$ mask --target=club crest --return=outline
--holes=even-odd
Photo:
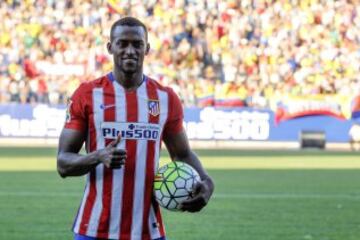
[[[153,116],[158,116],[160,114],[160,110],[159,101],[157,100],[150,100],[149,98],[148,102],[148,106],[149,114],[151,114]]]

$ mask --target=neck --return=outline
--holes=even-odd
[[[143,74],[142,70],[131,74],[127,74],[122,71],[120,71],[116,68],[114,68],[114,72],[113,70],[115,81],[116,81],[120,84],[127,90],[131,90],[135,89],[139,86],[140,86],[143,81]]]

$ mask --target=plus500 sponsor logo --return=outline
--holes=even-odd
[[[270,132],[269,115],[268,113],[254,112],[242,111],[244,112],[228,112],[210,109],[205,109],[200,115],[201,121],[197,122],[186,122],[184,123],[189,139],[210,140],[268,140]]]
[[[102,129],[102,134],[105,139],[114,139],[120,134],[122,138],[127,139],[134,139],[153,140],[157,140],[159,137],[159,129],[155,127],[147,125],[140,125],[130,124],[126,126],[125,125],[125,129],[121,127],[109,126],[103,126]]]

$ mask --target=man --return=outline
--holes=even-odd
[[[356,122],[354,122],[349,131],[349,141],[351,150],[354,151],[359,150],[358,146],[360,143],[360,124]]]
[[[180,100],[170,88],[164,87],[143,74],[143,66],[144,56],[149,52],[150,46],[147,40],[147,29],[143,23],[133,17],[125,17],[114,23],[110,33],[110,41],[107,45],[108,52],[113,56],[114,68],[112,72],[94,81],[82,84],[74,93],[69,103],[66,123],[60,137],[57,161],[58,171],[62,177],[87,175],[87,182],[83,198],[73,228],[75,239],[129,239],[133,240],[142,239],[165,239],[164,228],[159,208],[153,197],[153,182],[155,173],[158,167],[158,160],[160,152],[160,142],[163,140],[173,160],[183,161],[193,166],[199,173],[202,181],[195,186],[195,194],[193,198],[188,200],[182,204],[182,210],[192,212],[200,211],[207,203],[211,196],[214,188],[213,182],[206,172],[195,154],[190,150],[186,134],[182,126],[183,114]],[[85,141],[87,154],[82,156],[78,153]]]

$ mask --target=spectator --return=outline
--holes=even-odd
[[[265,0],[223,1],[204,0],[194,1],[175,0],[171,1],[132,1],[128,6],[128,1],[78,0],[71,1],[67,0],[54,1],[32,0],[24,1],[8,0],[0,2],[0,15],[2,19],[0,26],[0,85],[8,92],[0,92],[0,102],[28,102],[63,103],[77,84],[99,76],[111,69],[111,62],[108,55],[103,55],[109,25],[121,15],[130,14],[149,22],[149,38],[153,44],[153,49],[147,59],[146,72],[176,88],[185,105],[190,106],[202,106],[215,105],[227,98],[246,106],[270,107],[276,96],[288,94],[300,96],[310,94],[338,94],[352,97],[360,86],[360,7],[355,0],[273,1]],[[221,93],[221,101],[215,98]],[[97,74],[88,76],[88,72]]]

